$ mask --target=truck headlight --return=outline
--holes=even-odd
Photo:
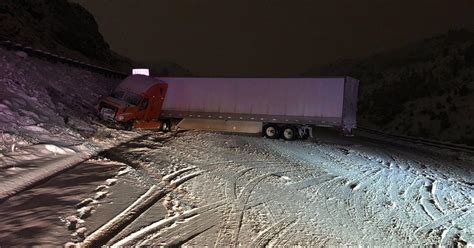
[[[119,121],[123,121],[124,120],[124,116],[121,115],[117,117],[118,122]]]

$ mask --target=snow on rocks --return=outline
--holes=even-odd
[[[95,106],[102,96],[108,95],[113,88],[119,83],[120,79],[111,79],[95,73],[66,65],[53,63],[30,57],[0,48],[0,106],[0,168],[19,168],[15,170],[0,170],[0,200],[24,189],[24,188],[72,166],[103,150],[112,147],[121,142],[140,136],[135,132],[110,131],[99,123],[95,115]],[[100,137],[101,132],[109,133],[106,137]]]
[[[73,242],[67,242],[64,246],[64,248],[76,248],[77,246],[77,244]]]
[[[84,219],[90,216],[95,209],[95,207],[93,206],[87,206],[83,207],[77,210],[77,211],[79,218]]]
[[[59,147],[55,145],[50,144],[46,144],[45,146],[46,150],[50,151],[51,152],[56,156],[57,155],[63,155],[75,153],[75,151],[71,149],[63,147],[64,148]]]
[[[80,239],[84,239],[86,235],[87,231],[87,228],[85,227],[80,227],[82,228],[77,229],[75,233],[72,235],[79,237]]]
[[[101,191],[110,187],[106,185],[100,185],[98,186],[97,186],[95,190],[97,191]]]
[[[77,208],[81,208],[90,204],[91,203],[92,203],[95,201],[91,198],[87,198],[83,200],[74,206]]]
[[[130,168],[128,167],[125,168],[121,170],[117,173],[117,176],[121,176],[130,172]]]
[[[95,200],[99,200],[105,198],[108,194],[108,192],[106,192],[100,191],[102,192],[97,192],[95,196],[94,197]]]
[[[106,182],[107,186],[111,186],[115,184],[116,184],[117,180],[116,178],[109,178],[111,179],[107,179]]]
[[[77,226],[79,219],[78,220],[77,216],[73,215],[72,216],[68,216],[66,219],[66,224],[69,230],[74,230],[78,227]]]
[[[15,142],[17,147],[21,147],[39,143],[51,143],[47,141],[54,140],[69,144],[75,144],[84,142],[83,138],[84,130],[93,131],[97,129],[94,123],[94,106],[102,96],[106,95],[118,84],[119,80],[107,78],[101,75],[62,64],[53,63],[29,57],[23,52],[13,52],[0,48],[0,95],[0,153],[6,151]],[[15,140],[10,139],[15,136]],[[17,143],[22,140],[22,144]]]

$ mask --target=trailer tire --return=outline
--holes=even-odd
[[[291,141],[296,139],[298,135],[298,132],[296,128],[292,126],[285,126],[282,130],[282,137],[284,140]]]
[[[164,132],[168,132],[171,131],[171,122],[168,120],[164,120],[163,122],[162,120],[161,127],[160,129]]]
[[[270,139],[278,139],[280,135],[280,129],[277,125],[273,124],[268,124],[264,126],[262,131],[264,136]]]

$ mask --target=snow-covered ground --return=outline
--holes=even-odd
[[[0,200],[14,190],[18,181],[31,182],[36,180],[38,176],[43,177],[81,161],[97,151],[123,139],[123,135],[132,137],[136,134],[117,132],[108,129],[99,124],[96,120],[94,107],[102,96],[107,94],[119,83],[119,79],[111,79],[95,73],[58,63],[47,62],[36,58],[28,57],[26,53],[10,51],[0,47],[0,104]],[[25,173],[34,170],[40,173]],[[13,177],[22,174],[22,179]],[[51,164],[58,165],[47,168]]]
[[[85,138],[93,134],[96,130],[93,124],[94,108],[101,96],[108,94],[119,81],[115,79],[110,79],[94,73],[58,63],[52,63],[29,57],[24,53],[5,50],[0,48],[0,99],[0,149],[2,153],[24,146],[41,143],[53,144],[59,146],[69,146],[83,143]],[[58,148],[47,149],[60,150]]]
[[[110,219],[128,225],[120,228],[106,244],[120,246],[129,244],[219,246],[270,246],[375,245],[379,246],[436,245],[474,245],[474,159],[472,154],[450,152],[439,150],[424,151],[412,146],[394,145],[356,137],[344,138],[329,133],[317,135],[315,140],[288,142],[250,136],[188,131],[177,135],[154,132],[137,133],[108,130],[95,121],[94,107],[101,96],[106,94],[119,82],[85,71],[60,64],[46,62],[17,53],[0,49],[0,170],[0,200],[19,187],[17,182],[27,183],[49,175],[87,158],[96,151],[116,145],[125,139],[138,138],[108,151],[106,157],[128,167],[103,183],[91,195],[81,192],[85,196],[94,200],[76,199],[70,204],[79,204],[77,216],[56,216],[65,219],[81,218],[81,224],[71,229],[72,241],[93,240],[98,229]],[[22,230],[10,216],[10,211],[22,216],[13,206],[2,213],[13,227]],[[133,216],[137,217],[131,224],[119,218]],[[28,201],[27,195],[17,198]],[[88,161],[96,165],[101,163]]]
[[[165,142],[159,142],[160,134],[152,134],[131,144],[127,144],[109,154],[109,158],[119,160],[148,175],[139,181],[153,182],[167,194],[109,241],[107,245],[154,245],[227,246],[232,245],[255,246],[294,246],[372,245],[379,246],[436,245],[474,245],[474,176],[473,155],[449,153],[439,150],[426,151],[356,137],[344,138],[330,134],[305,142],[287,142],[280,140],[270,140],[258,137],[189,131]],[[110,187],[111,195],[129,198],[118,189]],[[88,226],[91,231],[97,228],[97,219],[93,214],[85,223],[91,222],[96,227]],[[112,203],[96,209],[105,213],[109,209],[115,209]]]
[[[79,226],[83,220],[79,217],[84,218],[93,211],[98,204],[102,204],[104,199],[95,200],[95,196],[101,196],[107,192],[107,182],[114,179],[121,166],[119,163],[114,163],[102,160],[90,160],[42,184],[13,196],[0,204],[0,247],[61,247],[74,235],[79,235],[75,230],[71,232],[72,227]],[[90,202],[87,209],[81,207],[84,203],[83,198]]]

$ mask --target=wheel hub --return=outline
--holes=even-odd
[[[292,139],[294,136],[294,131],[292,129],[288,128],[284,130],[284,135],[286,139]]]
[[[267,136],[272,137],[276,135],[276,129],[273,127],[268,127],[266,130],[266,132]]]

